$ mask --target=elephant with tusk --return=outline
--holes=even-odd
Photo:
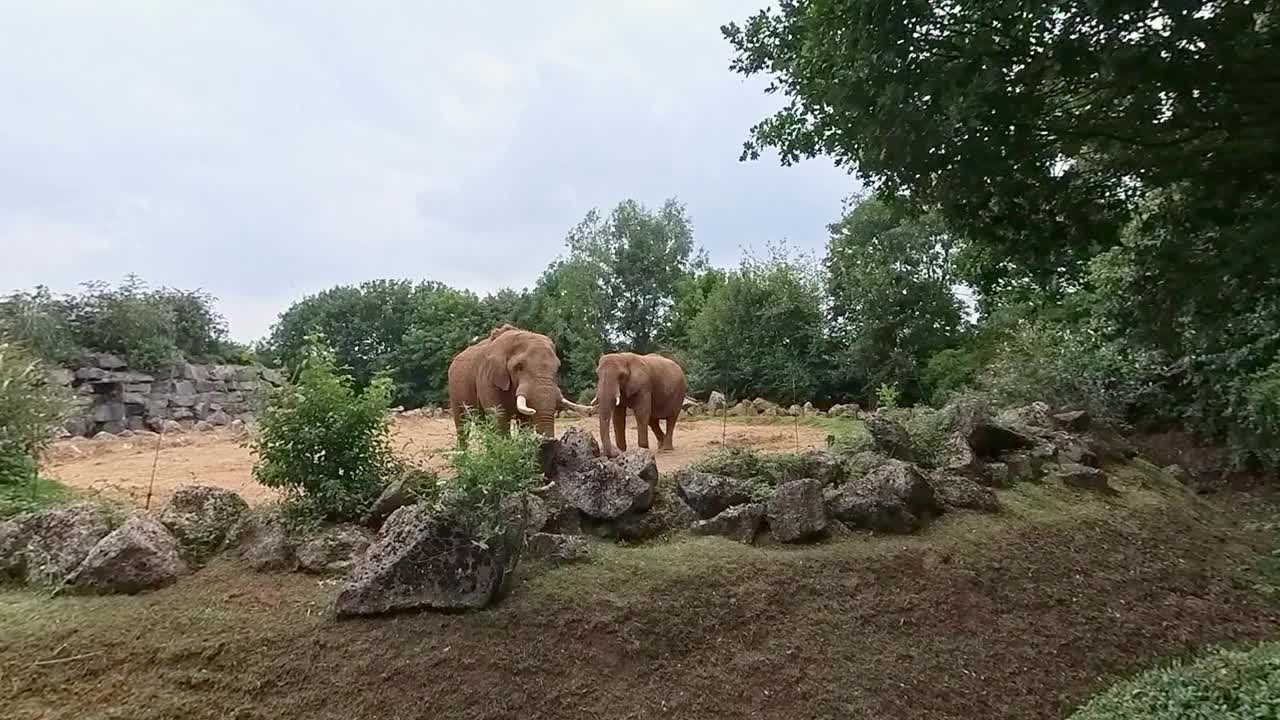
[[[565,399],[558,384],[559,361],[554,344],[547,336],[504,324],[451,358],[448,373],[448,390],[451,413],[457,430],[459,446],[465,446],[465,416],[469,409],[494,410],[499,434],[508,434],[513,416],[522,424],[530,425],[544,437],[553,437],[555,413],[562,408],[584,414],[590,409]]]
[[[600,403],[599,422],[602,451],[611,458],[627,448],[625,434],[627,409],[631,409],[637,419],[637,446],[648,449],[648,431],[652,429],[661,450],[672,451],[674,428],[681,410],[692,401],[686,396],[687,384],[683,369],[675,361],[658,354],[612,353],[600,357],[597,367],[597,393],[593,403]],[[665,433],[658,422],[666,419]],[[616,444],[610,438],[610,423]]]

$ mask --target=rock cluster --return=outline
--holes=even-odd
[[[251,422],[258,404],[270,389],[283,383],[283,376],[276,370],[255,365],[198,365],[182,362],[154,371],[144,372],[129,368],[121,358],[109,353],[89,353],[82,357],[74,367],[51,372],[50,382],[69,387],[72,398],[71,417],[58,433],[73,436],[93,436],[99,433],[118,434],[125,430],[140,431],[172,432],[175,427],[190,429],[202,423],[210,427],[229,426],[236,420]]]

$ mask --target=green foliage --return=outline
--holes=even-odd
[[[0,481],[0,520],[24,513],[40,511],[49,507],[69,502],[73,496],[71,490],[57,480],[34,476],[27,481],[17,484],[11,484]]]
[[[1142,407],[1149,408],[1161,402],[1159,390],[1151,383],[1163,367],[1156,355],[1104,337],[1101,333],[1076,324],[1027,321],[1010,333],[995,350],[993,359],[980,376],[978,386],[997,404],[1009,406],[1042,401],[1054,406],[1073,406],[1085,409],[1097,417],[1124,421]]]
[[[118,287],[99,282],[84,283],[81,293],[54,297],[47,288],[37,287],[34,291],[14,293],[0,301],[0,332],[27,345],[44,361],[56,364],[66,364],[85,351],[109,352],[121,356],[132,368],[157,369],[179,355],[195,362],[238,362],[246,360],[242,348],[226,339],[226,323],[214,309],[215,298],[201,290],[188,291],[169,288],[149,289],[139,277],[130,275]]]
[[[780,483],[805,477],[807,466],[803,457],[793,453],[761,453],[748,448],[730,448],[718,450],[698,461],[693,467],[700,471],[742,480],[749,483],[753,502],[767,501]]]
[[[594,388],[596,379],[595,370],[598,359],[609,348],[606,299],[603,288],[602,269],[596,264],[572,257],[554,261],[539,279],[530,294],[529,323],[528,329],[545,334],[553,339],[561,360],[560,377],[562,387],[568,392],[579,392],[589,387]]]
[[[944,349],[930,357],[921,373],[922,384],[929,390],[928,400],[934,404],[942,404],[952,395],[974,384],[984,364],[985,352],[964,347]]]
[[[822,305],[823,297],[819,272],[806,257],[790,257],[784,246],[770,247],[770,257],[761,260],[748,255],[707,298],[702,312],[694,322],[691,334],[691,386],[700,389],[718,389],[735,398],[759,394],[784,403],[808,401],[825,383],[830,371],[825,358],[829,355]]]
[[[888,383],[900,387],[908,403],[925,398],[924,367],[930,357],[958,341],[961,325],[961,305],[954,289],[954,236],[946,231],[936,214],[913,216],[897,205],[870,198],[857,200],[840,221],[832,226],[825,262],[833,328],[847,357],[839,382],[859,398],[868,398],[875,387]]]
[[[20,345],[0,338],[0,486],[9,486],[35,481],[40,453],[49,442],[51,429],[63,416],[65,400],[58,387],[48,383],[43,365]]]
[[[1276,717],[1280,709],[1280,643],[1273,642],[1242,649],[1216,649],[1190,662],[1180,662],[1147,671],[1134,678],[1118,683],[1086,704],[1070,716],[1070,720],[1181,720],[1185,718],[1212,718],[1216,720],[1248,720]]]
[[[402,464],[392,451],[387,413],[393,385],[387,376],[378,374],[362,392],[354,390],[352,378],[339,370],[334,354],[319,336],[313,335],[294,381],[273,391],[259,420],[259,431],[249,444],[257,457],[252,474],[261,484],[284,491],[295,514],[319,520],[351,520],[361,517],[386,484],[402,470]]]
[[[540,461],[542,437],[522,426],[513,427],[508,436],[499,435],[491,418],[487,416],[472,417],[467,423],[468,440],[465,448],[454,452],[449,460],[453,475],[439,481],[432,501],[460,522],[473,536],[485,541],[504,534],[515,518],[506,517],[502,501],[539,485],[543,475]]]
[[[883,382],[876,390],[877,404],[877,408],[888,410],[896,409],[898,405],[900,393],[896,385],[884,384]]]

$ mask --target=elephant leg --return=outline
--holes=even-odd
[[[466,450],[466,430],[465,425],[466,407],[460,404],[451,406],[451,412],[456,431],[456,438],[458,449]]]
[[[636,412],[637,436],[637,444],[639,448],[649,449],[649,439],[648,434],[650,419],[648,412],[637,409]]]
[[[660,422],[660,418],[655,416],[650,418],[649,427],[653,431],[659,450],[666,449],[666,436],[661,428]]]
[[[625,434],[626,424],[626,407],[620,404],[613,411],[613,426],[615,445],[617,451],[622,452],[626,450],[627,446]]]
[[[678,415],[673,415],[666,419],[666,434],[662,444],[662,449],[669,451],[674,451],[674,444],[673,440],[674,436],[674,431]]]

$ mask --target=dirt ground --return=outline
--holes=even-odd
[[[251,476],[253,458],[249,450],[226,431],[169,436],[165,438],[143,437],[102,442],[81,440],[58,443],[46,473],[80,490],[144,506],[150,487],[152,508],[164,504],[178,487],[198,482],[234,490],[252,504],[274,499],[275,492],[256,483]],[[657,454],[658,468],[664,473],[687,465],[717,448],[748,446],[763,450],[784,450],[825,445],[827,431],[810,427],[785,424],[750,424],[730,419],[724,428],[718,419],[684,420],[677,424],[674,451]],[[438,469],[445,463],[442,452],[451,448],[455,438],[452,420],[427,418],[398,418],[395,425],[395,441],[402,454]],[[557,433],[570,426],[581,426],[599,435],[595,418],[562,419],[557,422]],[[634,418],[629,418],[628,442],[635,443]],[[651,448],[657,445],[650,436]]]
[[[1257,539],[1182,488],[1154,487],[1150,477],[1132,475],[1119,482],[1120,496],[1106,499],[1043,483],[1000,492],[1006,509],[998,516],[950,513],[914,537],[854,537],[803,548],[749,547],[712,537],[628,547],[599,543],[591,563],[557,568],[525,564],[507,597],[490,611],[453,615],[426,612],[337,622],[327,611],[338,582],[300,575],[255,575],[224,559],[169,588],[135,597],[51,598],[30,591],[0,590],[0,703],[6,718],[235,718],[242,720],[385,718],[765,718],[1056,719],[1102,687],[1157,660],[1194,651],[1208,644],[1277,637],[1280,615],[1253,589]]]

